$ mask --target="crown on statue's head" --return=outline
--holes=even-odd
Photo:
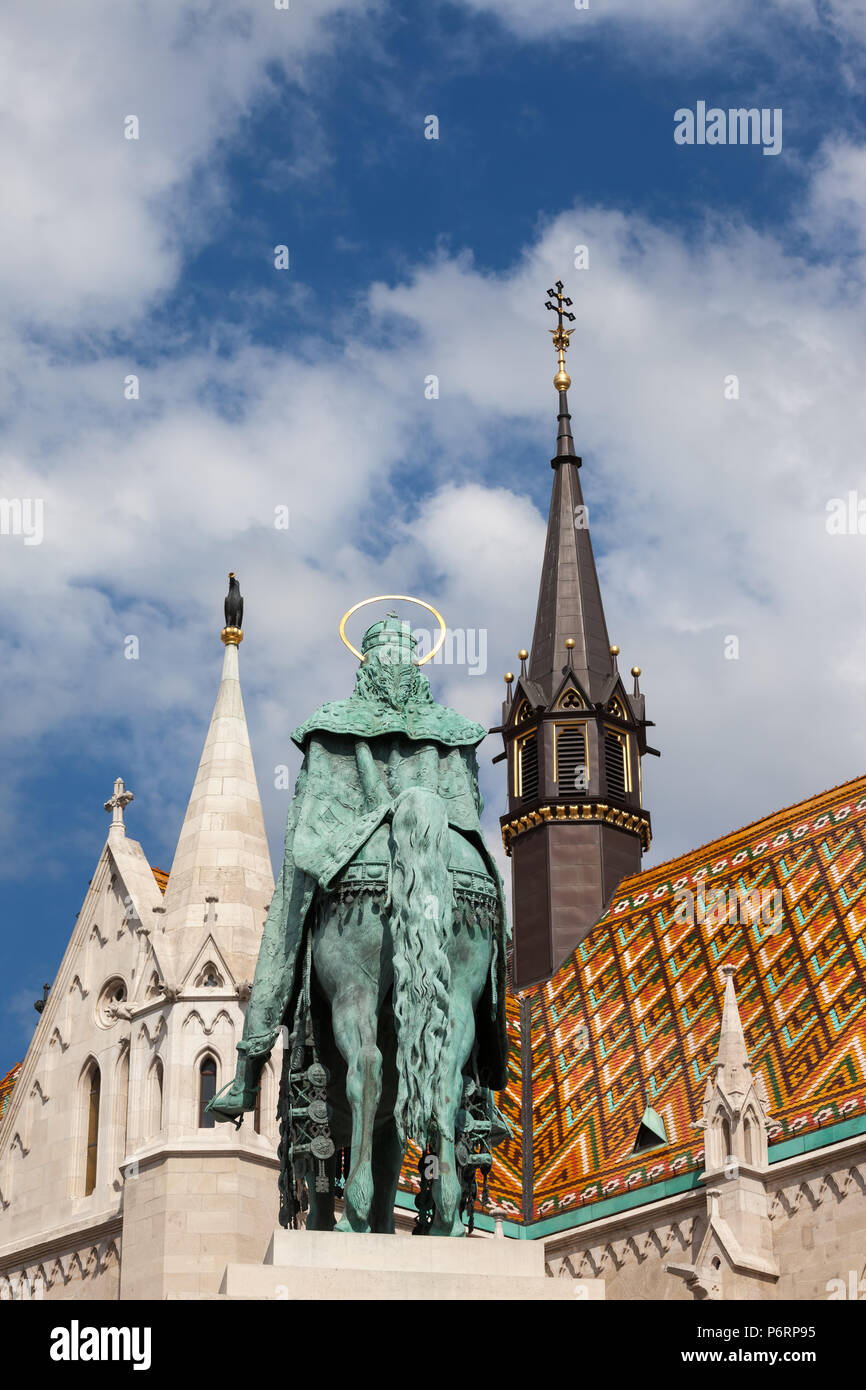
[[[386,654],[389,662],[410,664],[414,662],[417,640],[412,633],[410,624],[393,613],[382,620],[372,625],[366,630],[362,642],[362,657],[365,658],[370,653],[375,650],[379,656]]]

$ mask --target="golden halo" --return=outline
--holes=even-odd
[[[390,600],[409,602],[423,607],[435,617],[440,627],[439,637],[428,654],[417,663],[420,667],[433,658],[443,645],[446,634],[446,627],[442,615],[430,604],[411,596],[390,594],[372,597],[357,603],[344,614],[339,626],[339,634],[342,641],[360,662],[364,662],[366,658],[347,638],[345,630],[348,619],[361,608],[368,605]]]

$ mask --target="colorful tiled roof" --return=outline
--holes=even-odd
[[[515,1127],[515,1137],[497,1151],[491,1189],[511,1220],[525,1223],[554,1217],[703,1167],[702,1131],[693,1129],[718,1042],[723,994],[722,963],[735,964],[738,1001],[753,1070],[762,1072],[771,1103],[770,1145],[866,1112],[866,776],[843,785],[626,880],[609,912],[551,980],[507,1001],[512,1047],[511,1080],[502,1105]],[[647,1103],[663,1118],[670,1143],[635,1155],[634,1142]],[[784,910],[779,924],[750,917],[739,904],[779,889]],[[700,908],[710,890],[727,892],[696,926],[683,922],[683,892],[689,890]],[[521,1142],[524,1112],[528,1118],[532,1160]],[[523,1040],[531,1031],[531,1070]]]
[[[21,1069],[22,1063],[18,1062],[0,1081],[0,1119],[2,1119],[16,1082]]]
[[[162,894],[165,895],[166,887],[168,882],[169,876],[168,872],[164,871],[160,868],[151,866],[151,870]]]

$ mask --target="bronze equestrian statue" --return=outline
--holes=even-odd
[[[396,1189],[409,1140],[421,1148],[417,1233],[461,1237],[472,1224],[478,1177],[486,1184],[491,1148],[505,1133],[493,1096],[506,1080],[505,983],[506,918],[501,879],[482,837],[476,749],[486,730],[434,701],[408,625],[393,614],[366,630],[352,698],[323,705],[292,736],[304,757],[287,823],[284,863],[267,917],[233,1082],[209,1104],[217,1120],[236,1120],[255,1108],[260,1073],[282,1028],[286,1045],[280,1091],[281,1223],[294,1226],[304,1212],[308,1229],[334,1229],[336,1196],[344,1199],[338,1231],[393,1232]]]

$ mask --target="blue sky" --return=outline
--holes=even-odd
[[[863,491],[864,238],[863,5],[792,0],[762,8],[679,0],[531,4],[502,0],[399,6],[352,0],[294,0],[286,13],[260,0],[161,0],[133,8],[88,0],[43,22],[36,6],[12,0],[0,21],[5,212],[0,238],[0,496],[44,498],[43,544],[0,535],[0,567],[13,604],[3,623],[0,1073],[23,1055],[36,1018],[31,1002],[54,975],[108,830],[102,804],[119,774],[136,793],[126,821],[154,863],[168,869],[217,687],[225,571],[237,569],[248,605],[241,677],[273,855],[279,857],[288,796],[274,787],[274,767],[292,759],[287,735],[320,701],[349,693],[353,669],[335,635],[340,613],[369,592],[417,592],[443,608],[450,624],[487,632],[488,672],[433,668],[438,697],[494,725],[505,671],[531,635],[556,424],[545,289],[561,273],[575,301],[572,410],[611,633],[627,667],[638,660],[663,759],[646,769],[656,862],[864,770],[863,536],[827,536],[827,500]],[[674,144],[674,111],[697,104],[783,109],[783,151]],[[485,751],[483,782],[492,841],[505,790]],[[274,530],[275,506],[290,506],[289,532]],[[128,373],[140,376],[140,400],[123,399]],[[273,268],[276,244],[289,246],[290,270]],[[123,659],[126,635],[139,636],[140,660]],[[140,140],[122,139],[128,114],[139,116]],[[728,373],[740,377],[740,400],[723,398]],[[575,245],[589,246],[589,270],[573,268]],[[440,399],[425,400],[424,378],[440,377]],[[722,655],[729,634],[741,640],[737,662]],[[423,138],[428,115],[439,118],[439,140]]]

